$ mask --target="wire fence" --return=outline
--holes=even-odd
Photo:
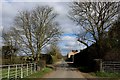
[[[35,73],[37,70],[37,64],[35,63],[30,63],[28,64],[21,64],[7,65],[0,65],[0,69],[1,71],[0,76],[2,76],[2,80],[4,78],[23,78],[30,75],[31,74]]]

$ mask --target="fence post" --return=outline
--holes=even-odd
[[[34,63],[34,72],[36,72],[36,63]]]
[[[16,66],[16,71],[15,78],[17,78],[17,63]]]
[[[103,71],[103,62],[101,58],[100,61],[100,71]]]
[[[105,66],[104,64],[105,64],[103,60],[102,65],[102,72],[106,71],[104,70]]]
[[[113,73],[114,71],[115,73],[115,68],[116,64],[114,63]]]
[[[96,69],[94,70],[98,71],[102,71],[102,59],[94,59],[96,63]]]
[[[8,67],[8,79],[10,76],[10,64]]]
[[[3,76],[2,78],[2,72],[0,70],[1,75],[0,76],[1,77],[0,80],[2,80]]]
[[[32,62],[31,64],[31,75],[32,73]]]
[[[23,64],[21,64],[21,78],[23,78]]]
[[[28,75],[28,63],[27,65],[27,77]]]

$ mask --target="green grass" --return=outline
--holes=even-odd
[[[119,73],[117,72],[94,72],[96,73],[91,73],[91,75],[99,77],[103,77],[114,78],[120,78],[120,71]]]
[[[40,71],[30,75],[25,78],[41,78],[42,77],[47,73],[51,72],[53,70],[50,68],[46,68],[48,67],[44,68]]]
[[[41,71],[38,71],[39,72],[34,73],[26,77],[26,75],[27,73],[25,73],[23,74],[24,78],[21,79],[21,78],[19,78],[17,80],[33,80],[34,78],[42,78],[46,73],[48,73],[52,71],[52,68],[47,68],[47,67],[42,69]],[[7,69],[5,69],[1,72],[5,74],[7,72]],[[6,74],[6,78],[4,77],[4,79],[1,80],[9,80],[7,79],[7,74]],[[10,74],[10,76],[15,76],[16,75]],[[14,73],[15,72],[14,69],[13,69],[12,73]],[[25,70],[22,70],[25,71]],[[5,75],[4,76],[5,76]],[[20,76],[20,75],[19,75]],[[12,80],[12,79],[11,80]]]

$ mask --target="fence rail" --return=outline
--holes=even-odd
[[[105,71],[118,72],[120,72],[120,61],[103,61],[102,64],[102,70]]]
[[[0,70],[2,70],[0,74],[1,77],[2,75],[2,78],[23,78],[35,72],[36,72],[37,68],[37,67],[36,63],[31,63],[27,64],[21,64],[7,65],[0,65]]]

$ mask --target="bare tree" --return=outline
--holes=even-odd
[[[33,10],[29,11],[28,10],[24,11],[21,11],[15,18],[14,22],[14,26],[13,30],[16,37],[13,38],[16,40],[17,44],[18,47],[19,45],[20,50],[25,53],[27,54],[31,54],[32,55],[35,60],[35,57],[38,62],[41,52],[41,50],[48,44],[54,42],[54,39],[55,41],[57,37],[58,38],[61,32],[58,26],[59,26],[57,22],[56,23],[55,19],[57,15],[54,11],[53,8],[52,8],[48,6],[37,6],[39,7],[35,7]]]
[[[71,19],[75,22],[77,22],[75,23],[81,27],[79,28],[83,28],[85,32],[83,33],[85,33],[83,36],[80,31],[79,33],[78,31],[77,35],[79,39],[77,40],[80,42],[84,44],[88,47],[89,45],[85,42],[88,41],[89,41],[93,43],[96,43],[97,47],[97,48],[99,51],[102,44],[103,41],[102,41],[105,36],[106,35],[104,35],[109,28],[115,20],[118,15],[118,2],[73,2],[71,6],[70,5],[71,11],[69,12],[70,18]],[[91,39],[86,37],[86,34],[89,35],[91,35],[92,38]]]

